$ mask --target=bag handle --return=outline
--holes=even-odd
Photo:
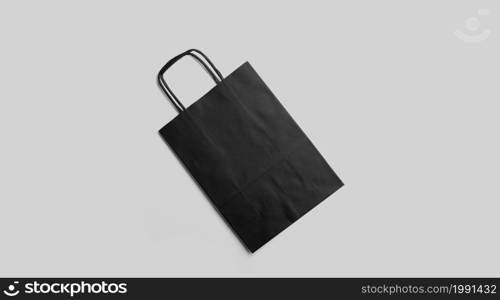
[[[223,77],[219,71],[206,55],[199,50],[195,49],[190,49],[176,56],[167,62],[160,70],[157,77],[158,83],[166,95],[175,107],[179,113],[185,110],[184,106],[178,99],[168,86],[164,78],[164,73],[174,64],[183,57],[187,55],[191,56],[199,62],[205,69],[210,75],[217,85],[219,83],[223,80]],[[210,69],[204,61],[199,57],[195,54],[200,54],[202,58],[206,60],[212,69]]]

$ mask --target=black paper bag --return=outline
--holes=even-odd
[[[249,63],[245,62],[225,79],[209,59],[199,50],[191,49],[171,59],[158,73],[158,83],[179,112],[177,116],[162,128],[159,133],[170,146],[233,229],[251,252],[255,251],[342,186],[342,182]],[[198,100],[186,109],[166,84],[163,76],[166,70],[181,58],[187,55],[192,56],[202,65],[215,81],[216,85]]]

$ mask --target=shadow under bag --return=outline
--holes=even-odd
[[[343,183],[248,62],[244,63],[228,76],[224,78],[210,60],[199,50],[191,49],[171,59],[160,71],[158,75],[159,85],[180,113],[158,132],[170,146],[219,211],[251,252],[255,251],[341,187]],[[215,81],[216,85],[192,105],[186,109],[173,93],[163,78],[165,71],[181,58],[187,55],[193,57],[202,65]]]

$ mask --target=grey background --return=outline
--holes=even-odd
[[[0,5],[0,246],[0,276],[500,276],[499,208],[499,61],[499,1],[381,1],[50,1],[3,1]],[[157,130],[177,114],[155,84],[155,74],[165,61],[191,46],[204,50],[226,76],[248,59],[347,185],[256,253],[248,254],[157,134]],[[193,102],[214,84],[196,63],[185,58],[168,73],[167,79],[185,105]],[[476,15],[479,8],[489,8],[492,14],[480,17],[482,28],[492,29],[491,37],[482,43],[468,44],[454,37],[453,31],[464,28],[464,19]]]

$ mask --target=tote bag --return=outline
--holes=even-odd
[[[237,235],[251,252],[255,251],[341,187],[343,183],[297,124],[247,61],[225,78],[221,74],[211,61],[200,50],[192,49],[173,57],[158,73],[158,83],[179,113],[176,117],[166,124],[159,132]],[[186,108],[174,94],[164,79],[164,73],[176,62],[184,56],[190,56],[197,60],[213,78],[216,85],[198,100]]]

